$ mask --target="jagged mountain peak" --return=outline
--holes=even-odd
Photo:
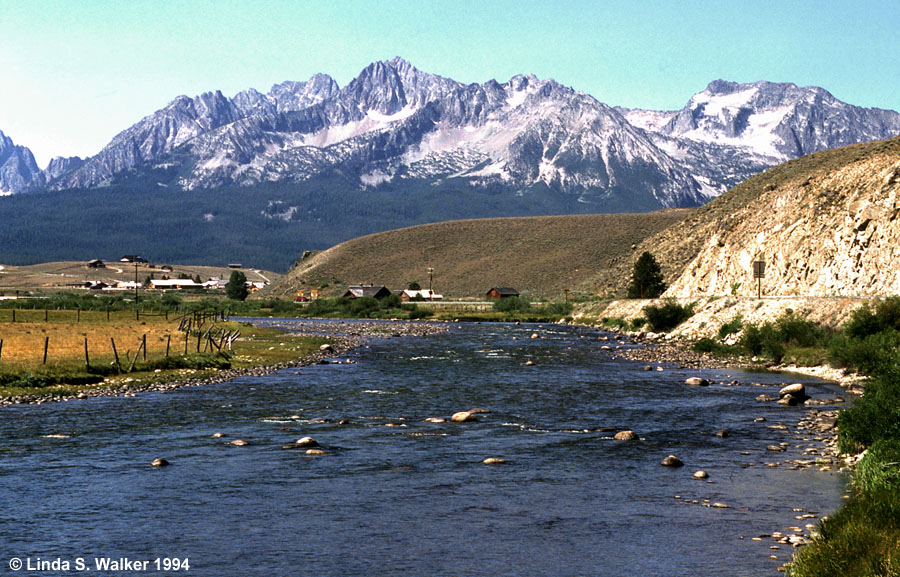
[[[702,203],[758,171],[809,151],[900,134],[900,114],[862,109],[841,103],[824,90],[785,83],[713,81],[678,111],[658,112],[613,108],[575,89],[532,74],[517,74],[502,84],[494,80],[472,85],[422,71],[400,56],[370,63],[343,88],[327,74],[315,74],[305,81],[286,81],[273,85],[266,95],[250,88],[229,99],[216,90],[191,98],[183,95],[115,137],[105,149],[79,167],[75,163],[51,185],[58,188],[95,186],[127,170],[141,167],[178,166],[178,181],[169,183],[188,189],[289,180],[299,182],[321,175],[337,173],[357,180],[361,189],[409,178],[434,184],[464,181],[475,187],[497,187],[519,194],[537,185],[607,207],[613,197],[618,211]]]
[[[31,150],[24,146],[16,145],[12,139],[0,130],[0,195],[12,194],[23,190],[34,183],[40,184],[40,172]]]

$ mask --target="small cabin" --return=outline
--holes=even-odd
[[[139,255],[125,255],[120,258],[120,262],[127,263],[148,263],[149,261],[143,257]]]
[[[88,261],[86,267],[92,269],[97,269],[106,268],[105,263],[100,259],[93,259]]]
[[[363,285],[354,285],[348,287],[347,291],[342,296],[349,299],[353,299],[367,297],[373,297],[380,300],[389,296],[392,294],[388,288],[383,286]]]
[[[490,289],[487,293],[486,297],[490,299],[499,299],[513,297],[518,297],[519,293],[515,289],[506,287],[496,287]]]

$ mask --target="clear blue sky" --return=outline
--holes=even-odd
[[[263,92],[283,80],[304,80],[316,72],[328,73],[343,86],[371,61],[403,56],[419,69],[465,82],[504,81],[521,72],[554,79],[612,105],[674,110],[716,78],[744,82],[767,80],[825,87],[840,99],[853,104],[900,110],[900,0],[656,1],[468,1],[317,1],[0,0],[0,128],[18,144],[31,147],[42,167],[56,155],[89,156],[99,151],[114,135],[182,94],[193,95],[220,88],[228,97],[251,86]]]

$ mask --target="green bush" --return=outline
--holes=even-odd
[[[851,338],[861,339],[891,329],[900,331],[900,297],[890,297],[876,303],[873,309],[871,304],[867,304],[854,311],[844,328],[847,335]]]
[[[833,338],[829,347],[829,357],[831,361],[840,366],[851,368],[868,375],[877,375],[889,370],[900,362],[900,356],[897,351],[900,346],[900,332],[890,328],[885,331],[868,335],[862,338],[854,338],[847,335],[840,335]]]
[[[894,370],[887,374],[871,379],[866,384],[864,394],[855,400],[851,407],[841,412],[838,419],[839,437],[839,447],[842,452],[855,453],[874,444],[879,439],[900,439],[900,375]]]
[[[718,331],[717,335],[720,340],[722,340],[733,334],[740,332],[744,326],[742,317],[739,315],[728,322],[722,324]]]
[[[532,308],[529,300],[523,297],[511,296],[513,297],[500,298],[493,303],[493,310],[499,312],[529,312]]]
[[[662,306],[647,305],[643,309],[650,329],[655,332],[666,332],[673,329],[693,315],[693,304],[686,305],[682,305],[671,299],[667,299]]]
[[[348,301],[345,309],[348,314],[354,317],[365,318],[371,317],[374,313],[378,311],[380,307],[379,301],[375,298],[370,296],[353,299]]]
[[[642,317],[638,317],[631,319],[631,329],[636,331],[640,329],[647,324],[647,319]]]
[[[857,465],[853,473],[853,486],[857,493],[873,492],[881,490],[891,491],[900,496],[900,439],[879,439],[872,444],[866,455]]]
[[[827,339],[828,334],[822,326],[812,321],[796,316],[792,312],[782,315],[775,323],[775,328],[782,343],[788,346],[810,347],[824,344]]]
[[[627,330],[629,326],[628,321],[621,317],[603,317],[600,323],[607,327],[611,328],[615,330]]]
[[[550,302],[542,306],[539,311],[541,313],[556,317],[564,317],[569,315],[575,306],[571,303],[562,301],[553,301],[555,302]]]

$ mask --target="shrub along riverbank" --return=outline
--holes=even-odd
[[[865,455],[853,471],[851,500],[831,518],[820,523],[820,536],[798,553],[789,569],[789,574],[795,577],[820,577],[891,576],[900,575],[900,349],[900,298],[892,297],[872,306],[865,306],[857,310],[841,332],[832,336],[829,349],[832,360],[861,370],[870,376],[863,395],[838,418],[839,446],[843,452],[854,454],[866,450]]]
[[[844,454],[856,455],[866,451],[851,475],[851,498],[836,514],[820,523],[817,538],[800,550],[786,570],[794,577],[855,577],[900,576],[900,297],[891,297],[857,308],[838,330],[822,326],[789,310],[774,321],[757,324],[747,323],[738,317],[722,324],[714,338],[708,337],[695,341],[692,346],[695,351],[727,357],[738,357],[764,365],[794,364],[800,366],[816,366],[826,363],[866,375],[864,394],[838,417],[839,447]],[[694,306],[670,300],[643,308],[644,318],[603,318],[601,323],[618,330],[636,330],[671,331],[693,315]]]

